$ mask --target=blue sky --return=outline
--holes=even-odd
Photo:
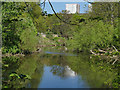
[[[120,0],[49,0],[52,2],[83,2],[87,1],[92,2],[119,2]],[[40,0],[43,1],[45,0]],[[46,1],[47,1],[48,0],[46,0]]]
[[[51,2],[54,8],[57,13],[61,12],[61,11],[66,9],[66,4],[71,4],[75,3],[76,5],[76,3],[80,5],[80,13],[85,13],[88,9],[88,5],[87,7],[88,3],[86,2]],[[44,11],[47,11],[48,14],[53,14],[53,12],[48,2],[46,2]],[[67,1],[68,0],[66,0],[66,1]]]
[[[49,0],[52,2],[85,2],[85,0]],[[87,0],[93,2],[95,0]],[[40,0],[43,1],[45,0]],[[48,0],[45,1],[47,2]]]

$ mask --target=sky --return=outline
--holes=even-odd
[[[86,13],[86,12],[88,9],[88,3],[86,1],[92,2],[97,1],[97,2],[100,1],[112,1],[110,0],[50,0],[54,8],[57,13],[61,12],[61,11],[66,9],[65,3],[66,4],[71,4],[76,3],[80,5],[80,13]],[[44,11],[47,11],[48,14],[53,14],[53,12],[48,2],[48,0],[46,0],[46,3]],[[41,0],[41,2],[43,1],[45,0]],[[114,1],[116,0],[112,0]],[[85,6],[86,6],[86,7],[85,8]]]
[[[52,2],[83,2],[87,1],[92,2],[119,2],[120,0],[50,0]],[[40,0],[43,1],[44,1],[44,0]],[[47,1],[49,0],[46,0]]]
[[[49,0],[52,2],[85,2],[85,0]],[[93,2],[95,0],[87,0]],[[45,1],[48,2],[48,0]],[[40,0],[43,1],[45,0]]]
[[[80,13],[85,13],[88,9],[88,5],[87,7],[88,3],[86,2],[51,2],[53,6],[55,11],[58,13],[59,13],[63,10],[66,10],[66,4],[71,4],[75,3],[76,5],[76,3],[80,5]],[[48,2],[46,2],[44,11],[47,11],[48,14],[53,14],[53,12]],[[85,7],[85,5],[86,5],[86,6]]]
[[[9,2],[14,2],[12,1],[17,2],[26,2],[24,1],[29,2],[34,2],[45,1],[43,0],[0,0],[0,1]],[[50,0],[52,2],[86,2],[83,0]],[[120,0],[89,0],[87,1],[94,2],[92,1],[97,2],[119,2]],[[49,0],[47,0],[45,0],[47,1]]]

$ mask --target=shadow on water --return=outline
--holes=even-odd
[[[103,63],[95,64],[92,62],[95,61],[89,58],[90,57],[89,54],[85,53],[77,54],[71,53],[67,53],[64,51],[60,51],[57,49],[44,49],[44,51],[40,53],[36,53],[32,55],[30,55],[20,58],[20,63],[18,67],[15,68],[17,69],[12,70],[8,68],[7,73],[9,70],[9,73],[3,75],[3,77],[6,77],[10,75],[10,72],[14,71],[15,72],[19,75],[21,74],[28,75],[32,78],[31,79],[22,81],[15,79],[17,80],[12,81],[9,83],[12,87],[16,87],[35,88],[102,88],[107,87],[106,84],[112,82],[116,74],[114,71],[109,69],[109,66],[103,66],[102,67]],[[105,69],[102,68],[104,67]]]

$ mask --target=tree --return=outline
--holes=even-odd
[[[120,35],[118,27],[118,3],[113,3],[115,2],[111,3],[95,2],[92,6],[92,12],[90,12],[82,17],[84,21],[84,22],[80,24],[80,26],[76,29],[72,40],[71,38],[70,41],[69,45],[71,45],[71,47],[77,49],[81,50],[88,49],[88,50],[96,48],[105,48],[113,46],[117,47],[118,50],[120,46],[119,35]],[[72,19],[75,20],[77,19]],[[112,5],[112,9],[111,7]],[[80,18],[79,16],[78,18]]]
[[[89,13],[91,19],[100,19],[107,23],[111,23],[109,24],[113,25],[115,24],[114,21],[118,16],[118,9],[119,3],[117,2],[96,2],[92,4],[92,12]]]
[[[38,32],[45,32],[46,30],[46,19],[45,21],[46,16],[43,15],[45,15],[42,11],[42,10],[39,5],[40,4],[36,4],[35,2],[31,3],[26,3],[28,7],[27,7],[30,15],[31,15],[33,22]]]
[[[20,3],[14,2],[5,3],[7,2],[3,3],[2,8],[2,14],[3,18],[2,16],[3,21],[2,26],[2,35],[3,39],[2,37],[3,43],[3,51],[5,51],[5,53],[19,53],[20,51],[20,49],[25,50],[33,51],[35,46],[37,45],[38,40],[35,38],[37,38],[36,34],[37,36],[37,31],[34,25],[32,20],[32,16],[28,13],[28,8],[26,8],[26,4],[23,2]]]
[[[114,28],[108,24],[108,25],[103,23],[103,21],[94,21],[96,20],[88,22],[88,24],[82,24],[81,27],[78,27],[78,31],[74,32],[74,34],[73,39],[71,39],[69,44],[70,44],[72,48],[82,50],[90,50],[96,48],[101,48],[106,47],[112,44],[114,33]]]

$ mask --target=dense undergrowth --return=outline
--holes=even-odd
[[[60,14],[59,12],[59,17],[64,20],[71,23],[71,24],[67,24],[59,20],[54,14],[52,15],[45,14],[39,6],[39,3],[30,3],[20,2],[22,3],[14,2],[9,2],[5,3],[6,2],[2,3],[2,51],[3,55],[7,53],[8,54],[28,54],[36,51],[42,47],[53,46],[64,46],[68,48],[68,50],[77,51],[78,53],[82,51],[82,52],[86,51],[89,52],[95,56],[98,57],[98,63],[100,59],[104,59],[106,61],[102,64],[107,63],[109,63],[115,67],[113,68],[118,68],[120,63],[120,41],[119,22],[120,16],[118,16],[118,3],[95,3],[93,6],[92,12],[80,15],[81,14],[67,14],[67,11],[63,10]],[[120,87],[119,83],[120,79],[119,75],[115,79],[113,87]],[[8,63],[7,61],[3,63],[3,67],[7,67],[6,63]],[[19,78],[20,77],[15,74],[14,75]],[[77,25],[70,25],[72,24],[76,24]],[[10,63],[13,62],[12,60]]]

